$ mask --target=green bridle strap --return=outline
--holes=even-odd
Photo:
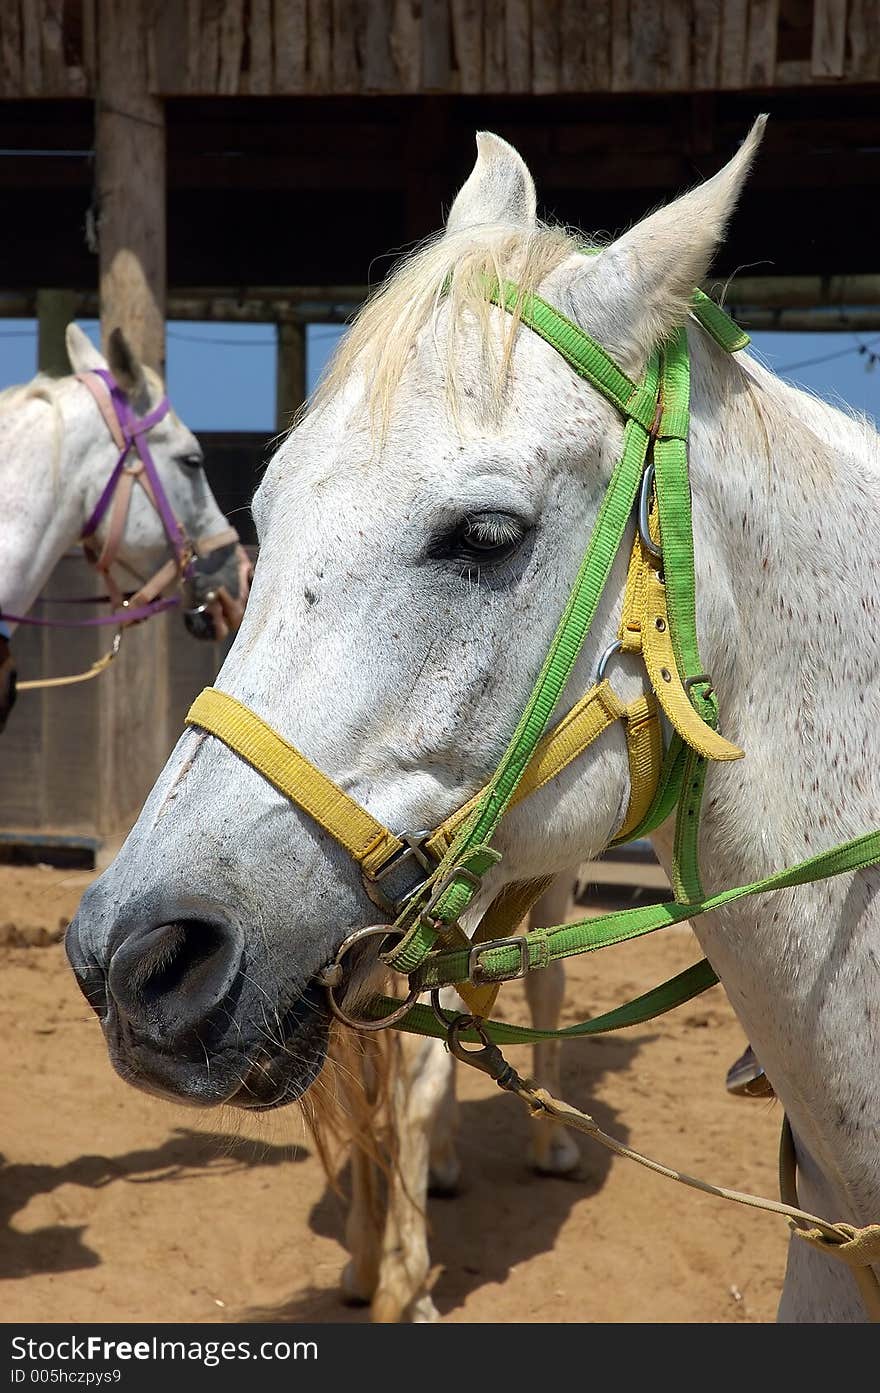
[[[681,1005],[717,984],[718,978],[707,961],[703,959],[661,985],[609,1011],[583,1022],[557,1031],[515,1026],[501,1021],[484,1021],[483,1026],[489,1038],[499,1044],[532,1044],[547,1040],[575,1039],[640,1025]],[[441,1011],[447,1026],[442,1025],[433,1009],[416,1004],[396,1025],[398,1029],[425,1036],[447,1039],[448,1026],[458,1015],[457,1010]],[[393,998],[379,997],[373,999],[365,1009],[370,1019],[379,1020],[401,1004]],[[479,1036],[464,1029],[460,1037],[471,1044],[479,1043]]]
[[[481,945],[477,951],[479,986],[512,979],[523,974],[523,969],[535,970],[562,959],[638,938],[670,925],[690,920],[744,898],[802,885],[870,867],[880,861],[880,831],[873,831],[759,880],[686,903],[672,902],[638,907],[593,918],[533,930],[514,942]],[[411,976],[411,986],[422,991],[466,981],[472,972],[472,949],[454,949],[431,954]]]
[[[625,427],[623,450],[605,494],[578,576],[542,669],[512,739],[489,784],[483,800],[454,841],[426,889],[439,885],[443,888],[430,905],[430,919],[424,914],[426,895],[419,895],[409,904],[397,924],[407,932],[383,958],[395,971],[408,972],[419,964],[432,947],[444,925],[453,924],[468,905],[475,888],[474,874],[478,877],[497,855],[487,847],[506,809],[574,667],[632,513],[642,477],[650,437],[649,430],[631,415]],[[659,386],[659,354],[653,354],[643,379],[642,390],[656,402]],[[524,322],[531,326],[531,316],[544,307],[553,317],[558,313],[532,296],[519,306]],[[592,378],[586,346],[580,357],[582,375]],[[608,357],[602,351],[598,361],[601,372]],[[581,333],[562,316],[558,316],[574,332]],[[548,316],[541,314],[546,329]]]

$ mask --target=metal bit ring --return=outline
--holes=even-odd
[[[354,1029],[373,1031],[385,1028],[402,1019],[409,1011],[420,993],[418,988],[411,989],[407,997],[396,1009],[377,1020],[361,1020],[350,1016],[337,1001],[334,991],[344,980],[343,959],[347,952],[358,943],[370,937],[381,935],[386,936],[395,932],[402,936],[402,931],[384,924],[363,927],[350,933],[340,946],[331,962],[317,975],[317,979],[325,989],[330,1010],[337,1019]]]

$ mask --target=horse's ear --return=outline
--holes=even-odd
[[[582,279],[585,319],[595,322],[595,328],[604,346],[630,368],[640,367],[648,353],[675,327],[684,322],[692,294],[704,278],[736,204],[759,145],[767,119],[763,114],[757,119],[736,155],[714,176],[670,204],[648,216],[609,246]],[[573,291],[575,300],[579,298],[577,285]]]
[[[149,390],[143,367],[130,345],[122,329],[116,326],[111,332],[108,339],[108,358],[110,371],[133,405],[140,411],[146,410],[149,402]]]
[[[107,363],[104,357],[81,328],[74,321],[67,325],[65,333],[65,343],[69,361],[74,373],[92,371],[98,368],[107,370]]]
[[[482,224],[509,224],[526,228],[534,226],[536,218],[536,196],[534,182],[528,168],[520,155],[508,142],[490,132],[478,132],[477,137],[477,159],[473,170],[454,200],[447,221],[446,230],[453,233]]]

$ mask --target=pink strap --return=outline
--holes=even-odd
[[[124,449],[126,444],[118,418],[112,404],[109,390],[101,377],[91,372],[84,372],[75,374],[78,381],[85,385],[94,399],[116,445],[120,451]]]

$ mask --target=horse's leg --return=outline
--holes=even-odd
[[[344,1299],[354,1304],[370,1304],[378,1282],[381,1250],[383,1209],[382,1178],[371,1143],[378,1145],[374,1134],[362,1142],[352,1140],[350,1155],[351,1181],[351,1199],[346,1222],[345,1239],[350,1258],[343,1272],[341,1284]],[[348,1101],[349,1112],[356,1118],[363,1105],[353,1092],[361,1083],[368,1108],[373,1110],[377,1099],[379,1071],[379,1043],[371,1037],[365,1037],[359,1070],[353,1069],[350,1081],[342,1085]]]
[[[461,1176],[461,1167],[456,1148],[456,1138],[458,1123],[458,1108],[456,1096],[456,1071],[451,1057],[441,1045],[445,1057],[449,1063],[445,1089],[438,1108],[430,1142],[428,1193],[449,1198],[457,1193]],[[442,1007],[460,1011],[466,1008],[452,987],[441,990],[440,999]]]
[[[565,1175],[574,1171],[580,1163],[580,1151],[571,1131],[559,1122],[535,1119],[532,1124],[533,1129],[531,1155],[533,1165],[540,1174]],[[534,1028],[544,1030],[557,1029],[564,996],[565,975],[562,962],[557,962],[541,970],[527,974],[525,978],[525,990]],[[536,903],[531,912],[529,926],[537,926],[564,922],[571,907],[573,882],[570,874],[559,877]],[[541,1042],[534,1046],[533,1069],[536,1082],[557,1097],[560,1093],[560,1042]]]
[[[399,1054],[390,1095],[390,1111],[395,1153],[388,1182],[388,1200],[378,1284],[372,1307],[373,1320],[384,1322],[407,1320],[426,1322],[439,1318],[427,1287],[430,1264],[427,1233],[426,1209],[431,1138],[436,1120],[449,1094],[449,1075],[455,1064],[439,1041],[405,1037],[395,1042]]]

